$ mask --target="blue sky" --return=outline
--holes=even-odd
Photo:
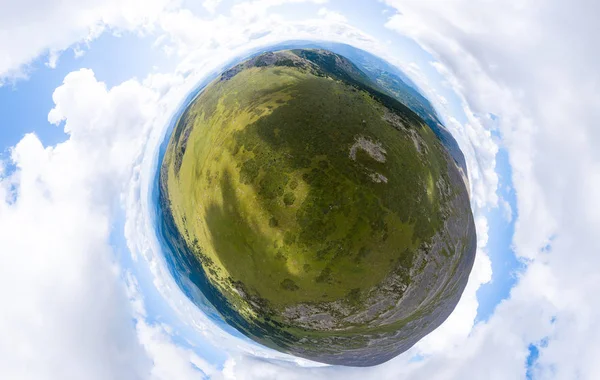
[[[67,74],[82,67],[93,69],[97,78],[111,87],[131,78],[143,78],[157,67],[169,67],[169,59],[151,46],[155,38],[149,37],[144,38],[130,33],[125,33],[119,36],[105,34],[91,43],[89,47],[83,46],[84,54],[77,58],[73,51],[66,52],[60,57],[56,68],[48,68],[48,55],[41,56],[27,66],[28,79],[19,79],[0,87],[0,100],[4,108],[3,117],[0,123],[0,141],[4,150],[16,144],[25,133],[35,132],[45,145],[54,145],[68,138],[61,129],[47,122],[47,114],[53,106],[52,93],[60,85]]]
[[[593,297],[600,286],[596,276],[600,203],[593,197],[600,182],[596,124],[600,107],[597,103],[597,56],[588,39],[598,27],[589,15],[597,14],[596,6],[577,1],[566,8],[560,1],[536,2],[403,1],[282,0],[228,1],[211,1],[130,0],[81,3],[69,0],[50,6],[11,4],[0,18],[0,45],[7,59],[0,60],[0,168],[0,249],[5,265],[0,274],[8,290],[18,284],[22,297],[0,292],[8,311],[0,317],[0,333],[8,343],[0,344],[0,378],[56,378],[58,362],[73,379],[92,372],[99,378],[287,378],[358,378],[362,377],[472,379],[490,377],[490,367],[499,378],[594,378],[600,370],[594,358],[599,353],[597,326],[600,316]],[[183,100],[212,69],[250,49],[293,38],[335,40],[366,49],[401,67],[431,100],[466,154],[472,183],[471,195],[480,241],[478,259],[463,299],[448,321],[409,352],[382,366],[364,371],[340,368],[318,369],[262,348],[240,336],[232,336],[196,309],[174,284],[161,258],[152,223],[149,189],[156,164],[156,152],[169,121]],[[47,65],[52,54],[60,51],[55,68]],[[26,370],[30,353],[40,359]],[[52,356],[42,349],[51,343],[56,347]],[[98,318],[79,318],[94,309]],[[28,349],[9,350],[21,341]],[[71,136],[62,132],[65,125],[75,132]],[[33,131],[39,140],[22,137]],[[48,122],[50,110],[58,126]],[[53,295],[44,293],[52,283]],[[67,359],[75,351],[79,360]]]
[[[131,78],[143,78],[160,67],[169,67],[171,60],[152,46],[153,38],[127,34],[120,36],[104,35],[88,45],[83,56],[76,58],[72,51],[62,55],[56,68],[49,68],[45,63],[48,57],[43,57],[32,63],[29,78],[0,88],[0,102],[10,105],[9,110],[2,122],[6,127],[1,129],[0,140],[5,150],[17,143],[25,133],[34,132],[46,146],[52,146],[69,138],[60,127],[50,124],[47,120],[48,111],[53,107],[52,93],[61,83],[65,75],[82,67],[92,68],[98,80],[111,87]],[[516,271],[519,265],[510,248],[514,218],[509,223],[502,214],[502,209],[491,209],[487,214],[491,229],[489,250],[494,275],[491,282],[482,286],[478,292],[479,306],[477,320],[486,320],[500,301],[508,297],[508,293],[515,281]],[[143,263],[134,263],[129,256],[122,233],[123,221],[118,219],[113,226],[112,242],[122,267],[135,275],[145,302],[148,324],[165,323],[174,328],[173,339],[175,343],[191,347],[189,340],[196,335],[190,327],[178,320],[152,283],[152,277]],[[439,74],[427,64],[432,58],[412,41],[394,36],[392,32],[381,27],[385,19],[381,11],[387,7],[367,8],[373,18],[366,18],[365,25],[377,25],[384,39],[394,38],[392,49],[399,51],[411,50],[415,62],[421,62],[421,67],[431,81],[440,81]],[[499,185],[499,191],[514,210],[514,194],[511,195],[510,171],[505,152],[499,151],[497,166],[503,180]],[[197,337],[192,339],[194,350],[215,364],[223,365],[227,356],[217,348]],[[452,102],[448,106],[449,110],[461,110],[458,98],[442,85],[437,84]],[[348,17],[356,16],[366,9],[355,6],[347,10]],[[445,117],[451,116],[459,120],[467,120],[462,112],[441,115]]]
[[[512,187],[510,167],[506,151],[501,149],[496,156],[496,167],[501,179],[498,192],[511,208],[510,220],[507,220],[507,215],[503,209],[497,208],[488,213],[488,224],[491,232],[488,243],[493,275],[490,283],[482,285],[477,294],[479,304],[477,320],[487,320],[493,313],[495,306],[502,300],[508,298],[510,290],[516,282],[517,277],[523,266],[516,258],[512,248],[512,239],[514,231],[514,224],[517,217],[516,212],[516,197]]]
[[[48,112],[53,107],[52,94],[68,73],[83,67],[92,69],[98,81],[104,82],[109,89],[131,78],[144,79],[149,73],[173,70],[177,57],[167,56],[155,45],[156,35],[139,36],[133,33],[123,33],[118,35],[104,34],[87,45],[79,45],[85,54],[78,57],[70,50],[62,54],[55,69],[47,66],[48,56],[42,56],[27,66],[28,78],[17,80],[0,88],[0,103],[7,105],[0,130],[0,142],[5,152],[17,143],[25,133],[35,132],[45,146],[52,146],[69,138],[59,126],[50,124],[47,119]],[[226,354],[200,337],[194,329],[179,320],[152,283],[152,275],[143,262],[134,262],[130,258],[122,232],[124,220],[118,218],[112,226],[111,241],[123,270],[132,273],[137,280],[140,292],[143,296],[149,324],[168,324],[173,330],[173,341],[194,350],[215,365],[222,366],[227,358]],[[443,78],[429,63],[434,59],[413,41],[385,28],[386,14],[393,10],[381,4],[365,7],[355,2],[344,8],[344,16],[358,26],[367,29],[373,35],[386,44],[389,54],[401,57],[406,61],[416,63],[431,87],[437,89],[449,102],[446,110],[439,110],[443,118],[452,117],[462,122],[466,121],[458,96],[442,82]],[[506,297],[514,282],[514,272],[519,266],[510,249],[513,221],[507,223],[500,209],[491,209],[487,214],[491,229],[489,251],[494,273],[492,281],[478,290],[479,309],[476,320],[486,320],[493,312],[495,306]],[[499,184],[501,194],[514,208],[514,193],[511,197],[509,166],[504,153],[500,152],[497,167],[504,181]],[[300,20],[313,14],[319,9],[319,5],[289,4],[279,10]],[[334,8],[341,2],[331,2],[326,6]]]

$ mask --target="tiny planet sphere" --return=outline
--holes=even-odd
[[[476,236],[464,171],[444,141],[449,138],[432,129],[425,119],[412,111],[384,73],[365,72],[345,57],[324,49],[296,49],[262,53],[223,72],[188,105],[171,134],[160,170],[161,201],[171,243],[189,254],[190,262],[202,272],[199,288],[225,321],[245,335],[265,346],[296,356],[325,363],[352,366],[370,366],[384,362],[405,351],[448,318],[464,290],[475,257]]]

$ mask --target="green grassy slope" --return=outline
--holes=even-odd
[[[275,317],[288,306],[303,302],[323,302],[341,300],[350,305],[359,305],[373,287],[383,280],[398,263],[411,269],[415,247],[430,238],[442,222],[439,207],[440,197],[434,184],[444,174],[445,162],[431,129],[416,123],[410,126],[421,137],[421,154],[409,133],[400,132],[384,119],[386,109],[368,93],[330,77],[314,75],[314,71],[289,67],[264,66],[247,68],[209,86],[184,115],[169,145],[165,161],[168,166],[168,193],[177,226],[204,266],[208,276],[248,318],[256,318],[266,312]],[[357,149],[353,160],[349,153],[360,137],[385,149],[385,162],[379,162],[363,149]],[[387,182],[374,182],[374,174],[382,175]]]

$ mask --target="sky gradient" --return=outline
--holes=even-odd
[[[0,377],[10,379],[318,379],[323,378],[364,379],[596,379],[599,375],[600,308],[594,298],[600,289],[599,260],[600,202],[595,194],[600,186],[600,135],[596,126],[600,115],[598,53],[593,39],[600,31],[593,17],[600,8],[589,2],[483,1],[387,0],[383,1],[297,0],[207,1],[133,0],[38,2],[3,3],[0,23],[0,106],[0,299],[4,306],[0,319]],[[185,100],[203,80],[233,59],[280,42],[299,39],[344,42],[373,53],[402,69],[431,101],[465,154],[470,176],[470,191],[478,237],[477,259],[461,302],[445,323],[404,354],[380,366],[364,369],[324,366],[265,349],[203,314],[181,291],[169,273],[156,234],[154,184],[159,145]]]

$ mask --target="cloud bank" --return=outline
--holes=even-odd
[[[249,49],[288,39],[307,38],[347,42],[399,63],[375,31],[355,26],[339,4],[316,1],[258,0],[231,5],[212,0],[203,3],[204,13],[161,0],[140,3],[136,1],[43,3],[4,3],[0,26],[0,76],[4,81],[27,74],[29,63],[45,54],[51,67],[60,64],[58,52],[91,42],[102,33],[132,32],[155,36],[155,47],[178,60],[175,69],[108,88],[85,68],[69,74],[55,91],[48,121],[61,126],[70,137],[63,143],[45,147],[33,133],[26,136],[12,150],[0,173],[0,298],[5,306],[0,315],[0,376],[17,379],[125,379],[214,378],[243,379],[367,378],[508,379],[528,377],[544,379],[594,379],[598,373],[600,308],[594,298],[600,290],[599,245],[594,233],[600,229],[600,205],[595,194],[600,186],[599,132],[595,126],[600,111],[597,49],[591,48],[599,30],[594,18],[600,7],[592,2],[528,1],[489,2],[388,0],[381,27],[409,37],[431,54],[430,65],[444,81],[435,84],[422,66],[407,71],[441,110],[449,110],[446,98],[437,90],[444,86],[456,94],[461,113],[447,115],[447,123],[467,157],[478,236],[478,256],[467,289],[451,318],[410,351],[381,366],[365,369],[323,367],[290,358],[229,335],[203,315],[179,290],[164,265],[153,230],[148,192],[156,162],[157,148],[173,113],[202,77]],[[515,254],[527,264],[509,298],[500,303],[488,321],[475,324],[478,288],[493,279],[487,251],[489,212],[505,202],[498,197],[497,149],[507,150],[518,202],[511,215],[516,221],[513,243]],[[221,346],[226,359],[214,365],[203,358],[194,344],[182,344],[169,325],[149,319],[147,289],[131,274],[132,268],[147,268],[153,286],[173,315],[195,331],[195,338]],[[285,6],[314,8],[309,18],[300,18],[283,11]],[[539,351],[537,360],[528,362],[532,345]],[[126,266],[122,255],[131,255],[131,267]],[[126,237],[126,251],[115,237]]]

